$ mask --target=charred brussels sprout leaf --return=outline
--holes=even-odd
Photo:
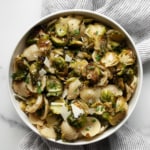
[[[100,98],[101,98],[101,101],[106,102],[112,102],[116,99],[115,98],[112,92],[106,89],[105,89],[103,90],[102,90]]]
[[[13,80],[18,81],[26,79],[27,73],[28,72],[20,70],[14,73],[13,74],[12,76]]]
[[[69,119],[67,119],[70,125],[76,128],[82,128],[86,122],[86,116],[85,115],[81,115],[77,118],[74,117],[72,113],[68,118]]]
[[[46,87],[47,91],[48,91],[47,96],[60,96],[62,93],[63,87],[61,81],[60,83],[60,79],[59,81],[56,77],[52,76],[51,77],[47,79]]]

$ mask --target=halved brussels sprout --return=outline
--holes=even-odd
[[[102,65],[103,63],[105,67],[109,67],[116,66],[119,62],[118,55],[114,52],[106,52],[104,56],[102,57],[101,61]]]
[[[80,30],[79,32],[81,22],[83,17],[81,16],[76,16],[74,17],[68,17],[68,22],[69,32],[73,34],[73,35],[77,35],[80,34]]]
[[[15,72],[20,71],[18,70],[25,72],[26,70],[27,72],[29,68],[29,64],[27,60],[19,55],[15,58],[15,59],[13,67],[13,71]]]
[[[82,46],[83,44],[84,43],[78,40],[72,40],[71,42],[70,40],[69,46],[74,47],[72,48],[77,48]]]
[[[65,46],[67,44],[67,40],[64,38],[60,38],[53,36],[51,36],[51,39],[54,44],[54,45],[58,46],[62,47],[60,46]]]
[[[47,96],[60,96],[62,94],[63,90],[63,86],[60,80],[58,79],[54,76],[49,76],[51,77],[47,78],[46,89],[48,93],[47,92]]]
[[[82,61],[77,61],[71,62],[69,67],[73,69],[73,70],[77,75],[81,75],[85,70],[85,68],[88,64],[89,63],[85,60],[80,60]]]
[[[117,125],[119,123],[123,120],[126,115],[126,111],[122,111],[120,112],[119,112],[116,114],[112,116],[110,115],[108,118],[109,123],[113,126]]]
[[[85,31],[85,34],[90,38],[94,40],[93,43],[94,41],[94,48],[98,50],[100,49],[100,42],[101,38],[106,32],[106,27],[105,26],[101,24],[95,23],[96,24],[92,24],[88,25],[88,26]]]
[[[63,36],[67,35],[68,30],[67,32],[68,28],[68,25],[66,21],[65,23],[65,21],[62,17],[57,21],[59,22],[55,23],[55,29],[56,33],[59,37],[63,37]]]
[[[123,95],[123,91],[116,86],[117,85],[110,84],[106,86],[101,90],[107,90],[113,93],[114,96],[118,97]]]
[[[72,113],[67,119],[68,123],[72,126],[78,129],[82,127],[83,127],[86,122],[86,116],[85,115],[81,115],[77,118],[76,119]]]
[[[63,57],[57,56],[59,57],[54,57],[52,60],[52,64],[59,70],[61,70],[65,69],[66,65],[67,65]],[[67,68],[66,67],[66,69],[67,69]]]
[[[114,50],[121,45],[117,42],[108,40],[107,43],[107,48],[110,50]]]
[[[42,30],[40,30],[38,34],[38,38],[39,38],[37,42],[37,44],[41,51],[45,52],[51,49],[51,45],[52,45],[51,41],[49,39],[49,35]]]
[[[119,55],[119,61],[125,65],[129,66],[127,65],[133,65],[135,62],[136,61],[135,58],[133,51],[129,49],[123,49],[121,53]]]
[[[65,105],[65,101],[62,99],[58,99],[58,100],[53,101],[55,102],[51,102],[50,106],[50,110],[55,114],[61,114],[62,109],[62,105],[63,107]]]
[[[25,80],[28,73],[27,71],[23,70],[18,70],[18,71],[13,73],[12,76],[12,77],[14,81],[18,81]]]
[[[82,59],[86,59],[90,60],[91,58],[91,54],[90,56],[87,52],[83,52],[79,51],[77,55],[77,57]]]
[[[107,31],[107,37],[112,40],[118,42],[120,42],[124,40],[125,38],[124,34],[119,31],[114,29],[111,29]]]
[[[94,64],[88,64],[86,67],[86,72],[86,78],[92,82],[93,83],[99,82],[97,81],[100,79],[101,71],[100,73],[100,68],[99,68]],[[82,74],[84,77],[85,75],[84,76],[85,73],[83,73]]]
[[[119,97],[116,102],[115,112],[116,110],[116,112],[125,111],[127,112],[128,108],[128,105],[125,98],[123,97]]]
[[[112,91],[111,91],[107,89],[103,89],[100,94],[100,100],[103,102],[114,102],[115,98],[115,97]]]
[[[30,65],[29,70],[31,74],[37,74],[41,67],[41,64],[37,61],[35,62],[34,62]]]

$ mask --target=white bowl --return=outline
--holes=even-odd
[[[9,88],[11,100],[17,112],[20,117],[29,128],[33,131],[39,135],[40,135],[39,131],[29,122],[28,118],[25,113],[21,110],[16,99],[15,98],[14,93],[12,89],[12,80],[11,75],[13,70],[12,69],[13,61],[16,56],[17,55],[21,53],[25,46],[25,42],[28,35],[32,28],[36,26],[44,23],[51,20],[59,17],[73,14],[77,15],[81,15],[92,18],[114,28],[119,30],[124,33],[127,39],[127,42],[130,48],[134,50],[137,57],[138,73],[138,82],[136,90],[132,98],[129,103],[129,107],[128,112],[125,118],[117,125],[108,129],[102,134],[95,137],[90,140],[80,140],[73,142],[66,142],[59,140],[58,141],[50,140],[51,141],[62,144],[69,145],[82,145],[89,144],[95,142],[100,141],[114,133],[124,124],[131,115],[137,103],[141,90],[143,76],[143,72],[141,60],[138,52],[132,39],[128,33],[116,22],[110,18],[101,14],[92,11],[82,10],[78,10],[80,9],[76,10],[67,10],[54,13],[51,14],[41,19],[28,29],[23,35],[21,39],[18,43],[12,55],[9,68]]]

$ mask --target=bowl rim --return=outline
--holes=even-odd
[[[89,140],[86,141],[86,140],[79,142],[66,142],[57,140],[49,139],[47,140],[58,144],[65,145],[75,146],[91,144],[102,140],[112,135],[113,134],[122,127],[129,118],[134,110],[139,98],[141,91],[142,87],[143,75],[143,70],[141,58],[139,53],[137,49],[133,40],[127,31],[117,22],[111,18],[107,16],[100,13],[89,10],[79,9],[68,9],[66,10],[61,10],[47,15],[41,18],[28,27],[20,37],[15,47],[12,52],[9,63],[8,76],[8,80],[7,85],[8,83],[8,89],[10,97],[11,102],[13,105],[17,113],[23,122],[35,133],[42,137],[38,132],[36,128],[36,130],[34,129],[32,124],[28,122],[27,121],[21,113],[21,109],[18,109],[14,100],[16,100],[13,93],[11,85],[10,72],[11,74],[11,62],[13,61],[13,57],[15,50],[16,52],[17,47],[26,34],[30,32],[32,28],[53,17],[58,16],[56,15],[64,16],[64,14],[80,14],[84,16],[83,12],[84,14],[85,12],[85,16],[92,15],[92,14],[96,16],[102,18],[98,20],[100,20],[103,19],[109,22],[114,25],[122,31],[126,36],[126,37],[131,43],[135,51],[137,57],[138,71],[138,87],[134,103],[131,110],[130,109],[130,114],[125,115],[127,116],[116,126],[111,128],[113,128],[108,134],[104,136],[98,135],[98,139],[97,137],[93,139]]]

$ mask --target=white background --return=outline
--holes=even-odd
[[[18,144],[21,139],[29,130],[21,120],[18,116],[10,101],[7,84],[8,76],[8,69],[10,58],[16,45],[20,38],[23,33],[40,18],[41,8],[41,0],[0,0],[0,150],[17,150]],[[150,142],[150,99],[150,62],[144,65],[144,77],[142,91],[137,105],[133,113],[129,119],[127,123],[132,127],[144,135],[146,139]]]

